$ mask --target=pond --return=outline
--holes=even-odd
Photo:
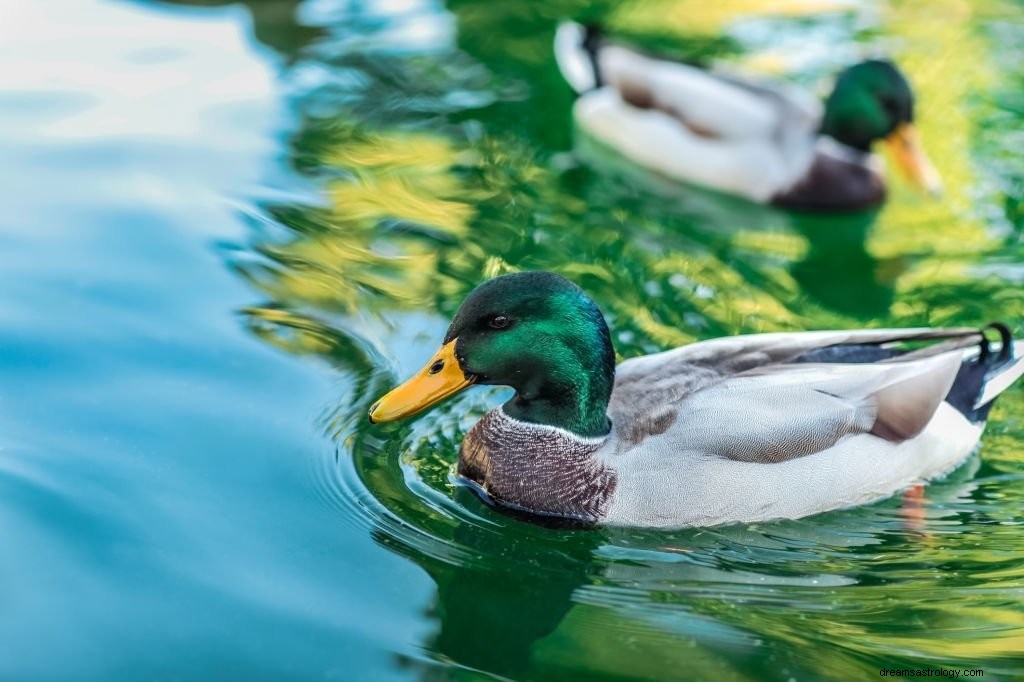
[[[507,392],[477,388],[408,423],[372,426],[365,419],[368,405],[430,357],[461,299],[484,278],[521,269],[553,269],[582,285],[605,312],[621,359],[720,335],[776,330],[1007,323],[1024,333],[1024,10],[1012,1],[705,3],[692,1],[276,0],[161,2],[56,0],[5,6],[0,27],[0,599],[0,679],[631,679],[804,680],[874,679],[882,668],[983,669],[987,680],[1024,677],[1024,389],[1000,398],[978,454],[915,500],[897,498],[799,520],[674,531],[552,529],[498,513],[457,483],[453,474],[458,445],[469,426]],[[633,168],[572,132],[572,93],[551,58],[554,27],[565,16],[601,23],[634,40],[694,60],[719,60],[777,76],[822,94],[838,69],[864,56],[892,54],[916,85],[921,136],[946,183],[945,197],[931,201],[895,179],[882,210],[829,216],[785,213],[671,183]]]

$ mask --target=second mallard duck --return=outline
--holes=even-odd
[[[995,325],[1000,341],[990,341],[977,329],[902,329],[765,334],[716,339],[616,364],[608,328],[597,306],[576,285],[552,273],[532,272],[502,276],[478,286],[460,307],[439,351],[420,373],[379,400],[369,411],[373,423],[408,417],[473,384],[508,385],[517,391],[512,400],[486,414],[469,432],[460,451],[458,473],[479,485],[498,504],[542,515],[628,526],[675,527],[798,517],[880,499],[913,484],[943,475],[963,461],[976,446],[994,398],[1024,372],[1024,342],[1014,342],[1005,326]]]
[[[594,30],[567,22],[558,29],[554,51],[563,74],[580,95],[574,110],[577,123],[585,132],[641,165],[678,180],[701,185],[763,203],[804,210],[854,210],[879,205],[887,194],[877,158],[871,155],[872,144],[884,140],[900,168],[914,185],[936,195],[941,189],[940,177],[924,152],[914,127],[914,95],[906,78],[892,62],[872,59],[848,68],[839,77],[823,107],[806,94],[777,83],[757,82],[649,56],[629,47],[613,43]]]

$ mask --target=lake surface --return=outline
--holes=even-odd
[[[728,333],[867,326],[974,325],[1000,319],[1024,333],[1024,8],[1013,2],[784,3],[775,15],[762,3],[509,1],[459,0],[156,2],[55,0],[0,7],[0,680],[574,679],[875,680],[880,668],[982,668],[987,680],[1024,678],[1024,390],[1016,387],[999,401],[978,455],[923,494],[795,521],[670,532],[548,529],[495,512],[454,481],[453,467],[462,433],[505,392],[477,388],[408,424],[371,427],[366,407],[430,356],[463,296],[487,276],[518,269],[556,269],[588,290],[605,311],[622,358]],[[793,216],[663,181],[629,166],[572,132],[570,92],[550,58],[554,26],[565,15],[601,22],[634,39],[694,60],[719,59],[825,91],[838,68],[866,55],[892,54],[917,86],[921,134],[948,186],[943,201],[928,201],[895,180],[882,211],[840,216]]]

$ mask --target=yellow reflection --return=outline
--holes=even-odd
[[[886,5],[883,23],[885,31],[899,39],[900,51],[894,56],[912,83],[917,97],[917,123],[923,143],[947,186],[942,201],[930,201],[915,194],[896,173],[888,173],[891,197],[871,243],[876,255],[883,257],[899,253],[922,251],[935,254],[974,255],[991,245],[985,227],[973,207],[977,176],[970,159],[972,124],[970,117],[970,98],[991,85],[994,71],[988,47],[972,18],[972,4],[960,0],[931,0]],[[913,275],[904,284],[912,285]]]
[[[726,0],[719,2],[704,2],[696,0],[655,0],[650,2],[623,3],[612,16],[614,25],[632,30],[659,33],[669,31],[687,34],[701,33],[717,35],[738,18],[749,16],[765,16],[798,17],[853,8],[857,3],[839,0]]]
[[[330,182],[326,192],[330,207],[321,214],[304,210],[301,226],[287,242],[262,244],[261,250],[272,262],[272,277],[260,272],[252,276],[255,283],[276,300],[300,302],[352,313],[369,307],[369,301],[389,300],[389,307],[406,309],[424,306],[436,290],[439,244],[464,238],[474,215],[473,202],[481,198],[463,186],[451,169],[470,160],[444,138],[426,133],[388,132],[369,133],[340,122],[334,124],[331,136],[339,141],[323,151],[327,166],[346,170],[346,175]]]

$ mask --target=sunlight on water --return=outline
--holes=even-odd
[[[550,528],[498,513],[457,480],[453,466],[465,431],[509,391],[476,388],[406,424],[370,426],[368,405],[430,357],[462,299],[480,281],[505,272],[548,268],[574,279],[602,306],[621,359],[725,334],[827,328],[978,324],[1001,319],[1023,332],[1024,189],[1018,154],[1024,108],[1024,22],[1019,5],[1001,2],[688,1],[550,2],[276,0],[245,2],[102,2],[11,5],[0,24],[0,194],[2,388],[0,392],[0,556],[0,599],[14,618],[0,619],[0,679],[268,678],[597,679],[841,680],[877,677],[879,668],[982,667],[990,680],[1023,675],[1024,390],[1012,390],[996,406],[981,450],[953,474],[914,495],[800,520],[675,531]],[[653,49],[785,78],[822,95],[841,66],[866,56],[889,54],[904,66],[916,89],[921,134],[947,185],[941,202],[920,197],[894,177],[882,209],[836,215],[791,214],[677,184],[632,166],[572,128],[572,94],[551,58],[555,26],[564,17],[594,21]]]

